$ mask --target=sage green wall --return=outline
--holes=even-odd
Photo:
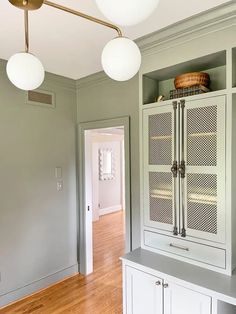
[[[5,69],[6,63],[0,60],[0,171],[0,276],[0,306],[19,298],[61,278],[77,270],[77,247],[76,180],[76,139],[75,135],[76,123],[97,120],[126,116],[130,116],[131,130],[131,170],[132,212],[132,243],[134,248],[140,246],[139,184],[138,81],[138,76],[126,83],[117,83],[106,78],[104,74],[97,74],[77,82],[77,90],[75,81],[50,74],[46,74],[46,79],[41,89],[56,93],[56,109],[26,104],[26,93],[15,88],[6,77]],[[56,166],[62,167],[63,179],[63,191],[57,193],[55,171]]]
[[[56,108],[54,109],[25,104],[25,93],[14,87],[8,80],[5,73],[5,62],[1,60],[0,65],[0,201],[0,270],[1,274],[0,287],[0,306],[19,297],[51,282],[49,278],[40,285],[35,285],[38,280],[56,274],[53,281],[57,280],[65,275],[77,269],[76,214],[76,187],[75,156],[76,98],[75,81],[49,74],[41,88],[56,93]],[[62,167],[64,189],[58,193],[56,187],[55,171],[56,166]],[[19,294],[17,289],[24,287],[33,283],[34,287]]]
[[[136,248],[140,246],[140,204],[139,200],[140,196],[139,179],[139,89],[138,76],[127,82],[116,82],[110,79],[102,72],[77,81],[77,116],[78,123],[92,121],[116,118],[126,116],[130,116],[130,120],[131,166],[131,184],[132,232],[132,249]]]

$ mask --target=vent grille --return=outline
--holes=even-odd
[[[188,174],[187,177],[187,227],[191,229],[197,230],[214,234],[217,234],[217,175],[213,174]]]
[[[172,113],[163,113],[149,116],[149,164],[154,165],[171,165],[172,161]]]
[[[193,166],[217,166],[217,106],[207,106],[209,107],[196,108],[187,110],[187,140],[188,150],[187,161],[188,165]]]
[[[28,91],[27,96],[27,103],[35,105],[42,105],[53,108],[55,107],[55,98],[53,93],[45,91]]]
[[[150,220],[153,221],[168,224],[172,224],[173,219],[172,208],[172,173],[165,173],[149,172],[149,182],[150,212]]]

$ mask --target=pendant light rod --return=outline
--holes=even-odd
[[[24,16],[25,32],[25,52],[27,52],[28,54],[29,50],[29,23],[28,14],[28,10],[24,10]]]
[[[122,37],[122,32],[119,27],[115,25],[100,19],[94,17],[83,13],[69,8],[52,2],[50,1],[45,0],[43,3],[44,4],[57,9],[67,12],[85,19],[89,20],[93,22],[104,26],[115,30],[118,34],[119,37]]]

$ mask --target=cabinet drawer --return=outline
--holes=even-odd
[[[225,250],[205,245],[199,244],[181,239],[160,234],[148,231],[144,231],[144,242],[146,246],[168,252],[191,259],[196,261],[215,266],[221,268],[226,268],[226,261]]]

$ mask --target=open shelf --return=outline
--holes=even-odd
[[[152,140],[171,140],[172,139],[172,135],[164,135],[162,136],[153,136],[149,138]]]
[[[172,200],[172,197],[168,197],[168,196],[151,194],[150,197],[158,199]]]
[[[208,194],[204,193],[205,194],[197,193],[189,193],[188,196],[188,202],[191,203],[203,204],[212,205],[216,205],[217,203],[217,195]]]
[[[188,202],[191,203],[199,204],[212,205],[217,205],[217,202],[210,201],[204,200],[195,200],[189,199]]]
[[[235,306],[231,304],[229,304],[225,302],[218,300],[217,303],[217,314],[236,314],[236,306]]]
[[[154,189],[152,189],[150,195],[151,198],[162,199],[168,200],[172,200],[172,191],[170,190]]]
[[[188,137],[207,137],[216,136],[216,133],[214,132],[210,132],[206,133],[196,133],[188,134]]]
[[[175,65],[162,69],[157,70],[143,75],[143,104],[147,104],[155,102],[157,97],[164,94],[166,100],[170,99],[170,90],[175,89],[174,82],[175,77],[182,74],[190,72],[207,72],[210,76],[211,82],[209,87],[211,91],[215,91],[224,90],[226,87],[226,51],[221,51],[216,53],[205,56],[182,63]],[[236,56],[236,50],[234,55]],[[235,82],[236,84],[236,77]]]

